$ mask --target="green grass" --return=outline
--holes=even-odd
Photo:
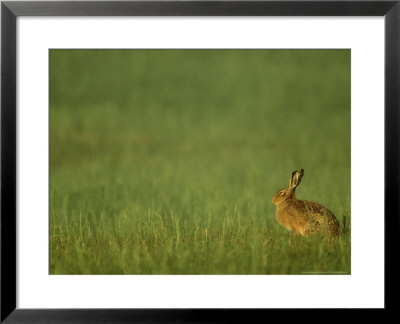
[[[50,58],[50,274],[297,274],[315,272],[350,272],[350,50],[51,50]],[[305,168],[305,175],[297,191],[297,197],[321,203],[333,212],[341,224],[343,233],[337,241],[331,241],[319,237],[295,238],[276,221],[272,196],[287,184],[292,170]]]

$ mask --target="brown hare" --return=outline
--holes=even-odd
[[[304,174],[304,169],[299,170],[292,172],[288,187],[280,190],[276,193],[272,199],[272,201],[276,206],[276,217],[280,224],[284,226],[296,236],[300,234],[303,236],[307,236],[311,234],[334,235],[339,235],[339,223],[331,211],[317,203],[305,200],[297,200],[295,196],[295,188],[299,185]]]

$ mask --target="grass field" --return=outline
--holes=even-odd
[[[350,273],[350,50],[51,50],[50,58],[50,274],[259,274]],[[305,168],[305,175],[296,193],[298,198],[316,201],[330,209],[340,221],[342,234],[335,242],[319,237],[294,237],[276,221],[272,196],[287,184],[292,170]]]

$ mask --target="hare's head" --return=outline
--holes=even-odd
[[[298,185],[299,185],[304,174],[304,170],[302,169],[299,171],[297,170],[293,172],[289,180],[289,183],[287,188],[280,189],[272,198],[272,202],[277,206],[283,202],[289,200],[294,199],[295,197],[295,190]]]

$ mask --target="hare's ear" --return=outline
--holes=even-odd
[[[299,185],[304,174],[304,170],[302,168],[300,171],[296,170],[297,171],[292,172],[292,175],[289,181],[289,188],[292,189],[296,188]]]

